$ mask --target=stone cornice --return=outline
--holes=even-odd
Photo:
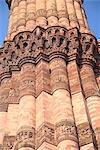
[[[69,30],[59,26],[53,26],[55,27],[50,27],[46,29],[44,29],[40,27],[36,27],[33,31],[34,32],[27,32],[29,31],[22,32],[16,35],[12,41],[6,41],[3,46],[0,50],[0,78],[1,80],[5,78],[10,77],[12,73],[12,71],[15,71],[20,70],[22,65],[26,63],[32,63],[36,65],[41,59],[43,59],[49,62],[50,61],[56,57],[60,57],[64,59],[68,62],[73,60],[77,60],[77,62],[81,65],[85,63],[94,66],[96,65],[96,56],[98,55],[97,48],[97,42],[94,36],[90,34],[86,33],[80,33],[78,29],[77,28],[73,28]]]

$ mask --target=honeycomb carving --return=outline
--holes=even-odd
[[[5,42],[2,48],[0,48],[0,73],[1,71],[0,78],[1,80],[6,77],[12,76],[11,75],[12,71],[19,70],[23,64],[29,62],[35,64],[37,64],[40,59],[44,59],[48,61],[49,61],[54,57],[64,57],[67,62],[73,59],[77,59],[79,62],[84,63],[96,64],[96,57],[95,57],[97,50],[97,42],[94,36],[93,36],[89,34],[80,34],[77,28],[72,28],[74,29],[66,30],[65,28],[58,26],[54,26],[56,27],[50,27],[46,29],[40,28],[41,27],[36,27],[33,32],[22,32],[15,36],[12,42]]]

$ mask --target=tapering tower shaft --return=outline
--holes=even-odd
[[[22,31],[32,31],[36,26],[40,26],[46,28],[50,26],[59,26],[59,25],[68,29],[75,27],[76,27],[82,32],[89,32],[88,24],[87,21],[82,4],[83,3],[82,0],[40,0],[20,0],[7,0],[8,5],[10,9],[9,23],[8,28],[8,39],[12,39],[16,34]]]
[[[100,76],[99,67],[100,63],[99,58],[99,47],[96,39],[90,31],[88,25],[84,9],[82,0],[7,0],[10,11],[7,40],[0,49],[0,150],[100,150],[100,94],[99,92],[100,84],[99,80]]]

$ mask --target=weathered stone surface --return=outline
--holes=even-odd
[[[36,135],[36,148],[39,148],[42,144],[42,143],[46,142],[51,144],[54,145],[55,145],[55,139],[54,135],[55,131],[54,129],[54,125],[50,124],[51,123],[44,122],[41,127],[37,130]]]
[[[16,139],[15,150],[25,147],[29,147],[30,148],[35,149],[35,129],[29,126],[24,126],[20,128],[17,133]]]
[[[67,120],[62,120],[62,121],[56,124],[55,126],[55,130],[56,140],[57,144],[58,144],[63,141],[66,140],[71,140],[77,142],[77,138],[76,133],[75,124],[74,123]]]
[[[100,100],[99,101],[100,95],[99,91],[100,85],[100,68],[100,55],[100,43],[90,32],[86,17],[85,11],[82,6],[83,0],[6,0],[8,4],[10,11],[8,30],[7,38],[0,50],[0,150],[80,150],[95,150],[100,149]]]
[[[92,134],[92,130],[90,128],[88,123],[84,123],[79,125],[78,124],[77,128],[79,140],[79,145],[81,146],[86,145],[93,142],[93,141],[92,137],[93,139]]]
[[[4,138],[3,145],[3,150],[10,150],[11,149],[12,150],[14,148],[15,136],[10,136],[6,135]]]

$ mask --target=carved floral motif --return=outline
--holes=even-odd
[[[77,128],[79,141],[79,145],[82,146],[93,142],[92,139],[93,141],[92,137],[93,139],[92,134],[92,129],[91,131],[90,127],[88,123],[84,123],[80,125],[79,124]]]
[[[74,123],[67,120],[63,120],[65,121],[62,121],[56,124],[55,129],[56,140],[57,144],[64,140],[72,140],[77,141],[77,138],[76,131]]]
[[[95,64],[96,62],[96,57],[95,59],[97,52],[97,42],[95,38],[91,35],[89,34],[85,34],[85,33],[81,35],[81,41],[82,45],[81,43],[82,48],[81,55],[82,63],[85,63],[83,62],[88,63],[93,64],[91,63]]]
[[[34,149],[35,147],[35,129],[32,127],[25,126],[25,127],[20,128],[18,132],[16,137],[16,141],[15,150],[19,149],[23,147],[29,147]]]
[[[43,142],[47,142],[54,145],[55,144],[54,133],[54,126],[51,124],[46,122],[40,127],[41,128],[37,130],[36,135],[36,147],[38,148]]]

